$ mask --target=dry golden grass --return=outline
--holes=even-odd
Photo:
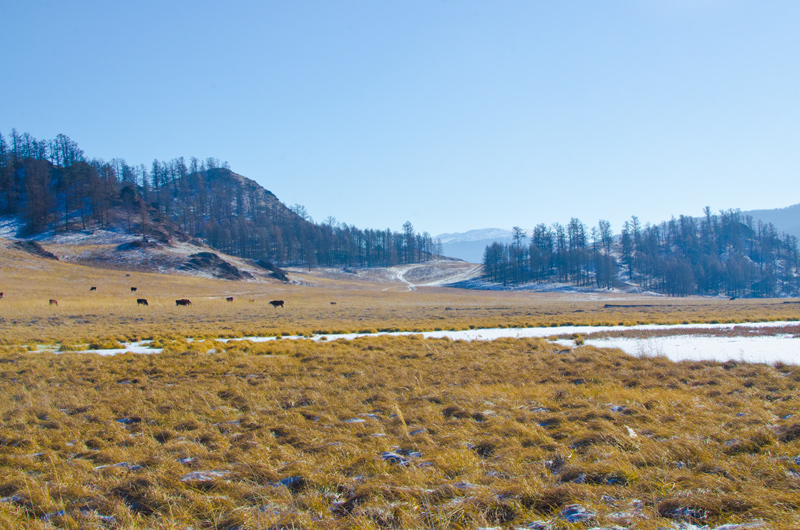
[[[800,453],[800,427],[797,418],[799,368],[727,363],[672,363],[663,359],[635,359],[618,352],[582,347],[561,355],[549,342],[538,339],[472,343],[402,337],[376,337],[347,342],[278,341],[273,343],[172,341],[161,355],[7,354],[0,358],[0,496],[0,525],[35,528],[47,514],[62,528],[468,528],[484,525],[521,525],[535,520],[556,519],[564,505],[579,503],[597,515],[592,524],[612,525],[628,519],[637,529],[665,526],[679,509],[711,524],[761,520],[780,530],[800,525],[800,470],[794,458]],[[208,482],[180,480],[193,471],[218,471],[222,475]],[[406,466],[381,458],[385,450],[407,456]],[[290,477],[300,477],[281,487],[275,484]]]
[[[800,319],[800,304],[786,304],[784,300],[762,300],[672,299],[612,294],[569,295],[538,293],[471,291],[442,288],[422,288],[408,293],[404,284],[328,279],[295,275],[295,279],[312,285],[286,285],[279,282],[234,282],[185,276],[105,270],[39,259],[9,248],[0,248],[0,290],[6,294],[0,301],[0,344],[61,343],[88,343],[98,339],[123,341],[141,338],[277,335],[386,330],[422,331],[494,327],[518,327],[568,325],[607,325],[648,323],[729,322]],[[193,302],[190,307],[176,307],[175,299],[188,298]],[[274,308],[267,303],[275,298],[287,301],[284,308]],[[136,305],[136,298],[148,299],[148,307]],[[58,300],[58,307],[48,305],[49,298]],[[607,304],[636,306],[607,308]],[[235,297],[231,304],[224,301],[227,296]],[[138,287],[134,294],[129,287]]]
[[[0,288],[0,422],[0,528],[219,528],[420,528],[469,529],[484,526],[511,528],[537,520],[555,520],[559,528],[586,528],[599,525],[654,529],[683,518],[705,524],[764,520],[767,527],[782,530],[800,526],[799,367],[636,359],[618,352],[579,347],[567,352],[539,338],[473,343],[403,337],[374,337],[351,341],[217,342],[210,337],[390,329],[423,330],[502,326],[692,322],[797,319],[798,305],[781,301],[575,297],[524,293],[471,292],[432,288],[406,292],[389,284],[304,278],[316,286],[234,282],[94,269],[36,259],[2,248]],[[139,338],[155,338],[163,354],[106,357],[68,352],[72,348],[91,343],[104,346]],[[560,510],[575,502],[596,514],[592,521],[565,523]],[[30,353],[22,345],[53,343],[64,353]],[[175,298],[192,298],[191,307],[175,307]],[[268,306],[271,299],[286,299],[285,309]],[[206,472],[207,481],[192,479],[191,472]],[[149,307],[136,306],[136,298],[148,298]],[[609,303],[639,307],[603,307]]]

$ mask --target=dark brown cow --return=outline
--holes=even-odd
[[[335,305],[338,303],[336,302],[330,302],[331,305]]]
[[[91,288],[90,286],[90,291],[96,291],[97,289],[97,287],[96,286],[92,286]]]
[[[232,297],[227,297],[226,300],[228,302],[233,302],[234,298]]]
[[[178,299],[176,301],[175,300],[176,306],[187,306],[191,305],[191,301],[188,299]]]
[[[132,287],[130,288],[131,292],[135,292],[137,291],[137,287]]]
[[[58,301],[55,299],[49,299],[49,305],[53,305],[58,306]]]
[[[284,301],[282,300],[273,300],[269,302],[273,307],[284,307]]]
[[[0,292],[0,299],[2,299],[4,295],[4,293],[2,292]]]
[[[140,305],[148,306],[148,301],[145,299],[137,299],[137,304]]]

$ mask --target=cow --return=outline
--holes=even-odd
[[[176,306],[187,306],[191,305],[191,301],[188,299],[177,299],[176,301],[175,299]]]
[[[132,287],[130,288],[131,292],[135,292],[137,291],[137,287]]]
[[[4,293],[2,292],[0,292],[0,298],[1,300],[4,296]]]
[[[137,304],[140,305],[148,306],[148,301],[145,299],[137,299]]]
[[[232,297],[227,297],[226,300],[228,302],[233,302],[234,298]]]
[[[88,290],[92,291],[96,291],[97,289],[97,287],[95,286],[93,286]]]
[[[279,307],[284,307],[284,301],[282,300],[273,300],[269,302],[272,306],[276,308]]]
[[[333,301],[329,303],[332,305],[336,305],[338,303],[334,301]]]
[[[55,299],[49,299],[49,305],[53,305],[58,306],[58,301]]]

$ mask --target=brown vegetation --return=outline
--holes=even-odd
[[[442,329],[576,325],[608,325],[650,323],[729,322],[799,319],[798,305],[770,299],[732,301],[706,298],[664,299],[612,294],[571,295],[551,293],[476,291],[431,287],[408,291],[405,284],[383,280],[365,281],[358,275],[346,275],[342,280],[294,273],[292,278],[301,285],[289,285],[279,281],[237,282],[173,275],[99,269],[35,258],[0,240],[0,268],[3,272],[1,288],[6,295],[0,307],[0,344],[89,342],[99,337],[121,341],[164,336],[224,336],[280,335],[387,330],[430,331]],[[140,286],[137,293],[148,300],[149,312],[138,311],[130,292],[131,284]],[[252,305],[218,304],[219,299],[231,296],[255,301]],[[269,300],[285,299],[285,311],[272,311]],[[191,299],[191,311],[175,307],[175,299]],[[47,303],[49,299],[59,299],[59,312],[48,310]],[[612,302],[631,307],[603,307]],[[88,293],[89,286],[97,286],[97,291]]]
[[[2,249],[4,297],[0,321],[0,528],[42,528],[47,522],[61,528],[439,528],[514,527],[545,519],[565,528],[620,525],[651,530],[679,521],[713,525],[761,520],[770,528],[785,530],[800,525],[800,425],[797,420],[799,367],[706,362],[673,363],[663,358],[640,359],[586,345],[566,350],[543,339],[503,339],[485,344],[403,337],[377,337],[346,341],[217,341],[209,338],[264,334],[546,325],[781,319],[797,318],[797,306],[776,301],[650,300],[638,307],[604,308],[615,296],[578,300],[560,295],[481,292],[426,287],[412,292],[390,285],[294,277],[317,286],[213,280],[89,269]],[[120,347],[119,342],[152,337],[163,354],[102,357],[73,351]],[[577,505],[594,516],[571,526],[565,518]],[[148,309],[138,308],[129,290],[133,281],[149,299]],[[219,303],[228,293],[255,301],[250,305]],[[268,306],[277,296],[288,301],[282,312]],[[48,293],[58,294],[60,308],[47,308]],[[173,301],[187,295],[194,303],[177,309]],[[34,352],[42,342],[61,353]]]
[[[123,528],[175,528],[179,527],[240,528],[472,528],[484,525],[522,525],[535,520],[562,520],[563,507],[577,503],[596,515],[592,523],[610,525],[625,517],[642,529],[685,519],[704,524],[764,520],[773,528],[797,527],[800,433],[796,418],[800,372],[796,367],[711,363],[672,363],[663,359],[635,359],[617,352],[583,347],[564,353],[542,339],[470,343],[402,337],[376,337],[347,342],[278,341],[269,343],[166,340],[164,353],[154,356],[5,353],[0,358],[0,491],[7,500],[0,508],[0,522],[22,528],[51,513],[61,528],[86,528],[109,516]]]

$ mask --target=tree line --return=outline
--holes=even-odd
[[[529,244],[526,232],[520,227],[513,227],[513,242],[508,244],[494,242],[485,249],[483,263],[485,274],[490,281],[510,285],[516,285],[532,282],[550,283],[554,282],[574,284],[580,286],[613,287],[616,265],[611,255],[612,238],[610,223],[601,220],[598,226],[590,230],[579,220],[573,217],[567,226],[555,222],[551,227],[543,223],[536,226],[532,231]]]
[[[128,165],[124,159],[89,159],[73,140],[62,134],[49,141],[35,139],[32,135],[13,130],[7,139],[0,133],[0,214],[20,217],[24,222],[23,235],[34,235],[47,230],[65,231],[121,227],[144,234],[163,233],[163,227],[169,224],[225,253],[287,266],[370,267],[419,262],[441,253],[441,245],[426,232],[417,233],[410,221],[404,224],[401,231],[364,229],[338,222],[331,216],[322,223],[314,223],[300,204],[288,209],[271,193],[252,181],[232,172],[227,164],[216,159],[178,158],[166,162],[154,160],[151,165]]]
[[[528,243],[528,233],[515,226],[513,242],[508,244],[494,243],[485,249],[483,264],[486,277],[491,281],[508,285],[517,285],[532,282],[557,282],[602,288],[610,288],[624,282],[634,283],[644,289],[675,296],[684,296],[693,294],[738,297],[767,297],[791,294],[796,295],[800,286],[798,275],[798,240],[795,236],[779,233],[771,223],[762,223],[736,210],[722,211],[715,215],[706,207],[703,217],[680,216],[658,224],[642,225],[635,216],[624,223],[620,235],[614,238],[609,221],[602,220],[589,230],[580,220],[573,218],[566,227],[556,223],[551,226],[540,224],[533,229]]]

